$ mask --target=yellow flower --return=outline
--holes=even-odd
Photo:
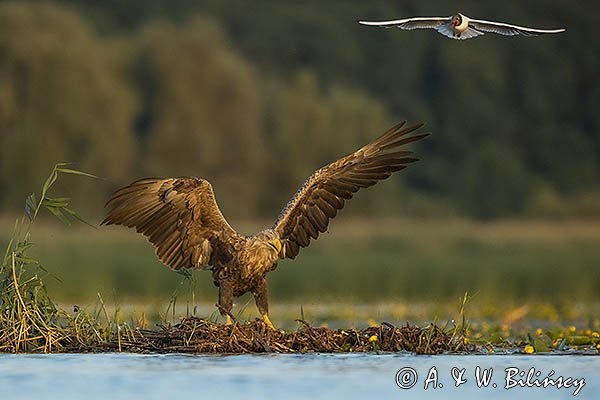
[[[530,354],[534,353],[535,351],[534,347],[531,345],[526,345],[524,349],[525,353]]]
[[[600,333],[596,331],[595,331],[593,332],[592,332],[591,336],[596,338],[600,337]]]
[[[466,337],[464,339],[464,343],[467,344],[470,342],[470,339]]]
[[[600,345],[599,343],[596,347],[599,351],[600,349]]]
[[[378,341],[378,339],[377,335],[374,335],[370,336],[368,340],[369,340],[369,342],[373,343],[377,341]]]
[[[589,335],[588,336],[592,334],[591,328],[590,330],[589,328],[585,330],[585,335]]]
[[[569,326],[568,330],[570,331],[568,332],[575,333],[576,331],[576,327],[574,326]]]
[[[542,335],[543,331],[541,328],[537,328],[536,333],[538,336]]]
[[[372,327],[378,327],[379,325],[373,318],[369,318],[368,321],[369,326]]]

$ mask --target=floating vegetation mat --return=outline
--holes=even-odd
[[[147,352],[168,353],[174,352],[181,353],[297,353],[320,352],[330,353],[383,351],[388,352],[406,351],[421,354],[433,354],[468,351],[470,347],[461,335],[447,332],[433,325],[423,328],[409,325],[398,327],[385,323],[379,326],[362,329],[342,329],[334,330],[324,327],[313,327],[303,321],[298,321],[300,325],[297,331],[293,332],[271,329],[261,320],[234,324],[227,326],[197,318],[186,318],[174,326],[162,326],[160,330],[150,330],[140,329],[132,330],[120,339],[95,346],[87,351],[121,351],[141,353]]]

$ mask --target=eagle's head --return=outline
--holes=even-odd
[[[265,244],[269,250],[274,252],[275,255],[279,255],[282,250],[282,244],[280,239],[278,233],[271,229],[267,229],[258,233],[255,237]]]

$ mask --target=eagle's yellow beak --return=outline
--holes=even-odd
[[[273,240],[268,242],[270,246],[274,248],[275,249],[277,254],[278,254],[281,252],[282,246],[281,242],[279,239],[275,239]]]

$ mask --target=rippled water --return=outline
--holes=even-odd
[[[576,399],[600,399],[600,356],[500,356],[465,355],[419,356],[408,354],[350,354],[338,355],[322,354],[300,355],[234,355],[222,356],[200,355],[142,355],[120,354],[14,355],[0,354],[0,399],[120,399],[231,398],[239,396],[244,399],[291,398],[385,398],[389,399],[410,398],[448,398],[477,399],[485,396],[486,400],[515,398],[542,399],[561,399],[572,398],[576,387],[558,389],[554,387],[541,388],[517,387],[506,389],[506,368],[515,368],[525,373],[534,367],[540,381],[553,370],[552,378],[569,377],[586,380]],[[493,368],[492,378],[487,388],[478,388],[474,376],[477,366],[485,369]],[[399,379],[401,384],[409,385],[415,371],[417,383],[410,389],[400,389],[396,383],[397,372],[404,368],[405,373]],[[452,367],[457,380],[463,367],[465,383],[455,388]],[[426,391],[423,386],[428,375],[431,382]],[[442,384],[434,389],[433,383]]]

